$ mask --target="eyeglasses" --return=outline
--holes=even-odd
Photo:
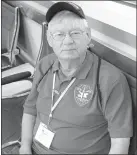
[[[57,32],[53,34],[51,33],[52,36],[54,40],[59,41],[63,41],[66,37],[67,34],[69,34],[69,35],[73,40],[78,39],[79,39],[84,35],[82,34],[86,31],[74,30],[76,31],[66,32],[68,33],[61,32]]]

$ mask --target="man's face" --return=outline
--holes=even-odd
[[[88,44],[90,40],[89,36],[87,34],[86,29],[82,29],[80,28],[82,27],[77,24],[75,24],[73,17],[68,17],[68,18],[54,24],[50,30],[50,39],[49,43],[55,53],[59,59],[76,59],[81,57],[85,54],[87,47]],[[64,39],[61,39],[62,38]]]

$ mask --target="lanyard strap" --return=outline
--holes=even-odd
[[[54,88],[55,88],[55,84],[56,72],[55,72],[53,76],[53,80],[52,93],[52,105],[53,103],[54,91],[55,91]]]
[[[53,84],[52,97],[52,101],[51,114],[53,112],[59,103],[66,93],[71,86],[74,82],[76,79],[77,78],[73,78],[66,88],[62,93],[58,99],[53,106],[53,102],[54,93],[55,83],[56,73],[55,71],[53,78]]]

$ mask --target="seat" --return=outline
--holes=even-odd
[[[24,64],[20,66],[16,66],[16,57],[19,53],[19,49],[17,47],[18,36],[19,34],[20,20],[19,7],[13,7],[2,1],[2,37],[1,56],[2,82],[2,101],[1,105],[2,111],[2,143],[4,143],[10,141],[12,141],[1,147],[5,148],[7,144],[8,145],[11,145],[19,142],[18,140],[14,140],[20,136],[20,124],[22,116],[23,110],[23,104],[27,95],[28,95],[32,85],[31,81],[26,78],[30,77],[32,73],[33,74],[34,67],[28,64]],[[5,154],[4,151],[1,153]],[[25,70],[27,67],[27,71]],[[23,81],[18,81],[21,80]]]
[[[2,127],[5,127],[9,121],[12,128],[12,132],[16,131],[17,133],[15,138],[13,138],[14,135],[12,136],[13,133],[8,133],[9,137],[5,133],[4,137],[6,135],[7,139],[2,141],[2,153],[4,154],[10,153],[15,154],[19,154],[18,149],[20,145],[20,140],[21,140],[20,136],[21,132],[21,125],[18,124],[17,129],[18,127],[18,132],[15,126],[13,126],[11,122],[13,121],[15,122],[13,118],[12,120],[12,116],[7,116],[11,114],[6,113],[5,109],[10,109],[11,109],[10,113],[14,115],[14,117],[18,117],[15,115],[17,115],[21,116],[20,118],[19,116],[19,121],[17,122],[21,122],[21,117],[22,117],[23,113],[23,105],[27,96],[28,95],[31,88],[32,84],[29,80],[25,80],[25,79],[19,81],[17,80],[18,78],[17,76],[16,79],[17,81],[13,82],[9,82],[10,80],[5,79],[1,82],[3,83],[2,88],[2,98],[3,100],[2,105],[2,109],[3,113],[2,116],[7,118],[5,124],[3,123]],[[11,75],[13,75],[15,80],[15,75],[20,73],[20,69],[22,72],[27,70],[28,70],[28,66],[30,68],[29,70],[31,73],[31,77],[32,79],[35,71],[35,68],[29,66],[31,65],[27,64],[24,64],[21,66],[15,67],[9,70],[6,70],[2,76],[3,78],[7,77],[7,74],[11,79]],[[47,48],[47,45],[46,45],[44,40],[47,27],[45,22],[43,22],[42,25],[42,32],[40,49],[38,53],[38,56],[36,62],[36,66],[39,61],[45,54],[45,48]],[[20,113],[19,114],[11,113],[12,110],[12,107],[17,106],[15,105],[19,103],[22,98],[25,100],[22,100],[21,104],[19,104],[20,109]],[[10,106],[11,108],[9,108],[9,104],[8,106],[9,99],[11,103]],[[15,98],[16,102],[16,103],[13,101]],[[11,138],[10,136],[11,134]],[[25,65],[27,66],[24,66]],[[4,84],[5,83],[7,84]]]
[[[36,66],[39,61],[40,60],[42,60],[40,59],[47,55],[53,53],[53,51],[51,47],[49,45],[47,41],[47,38],[45,34],[46,34],[47,28],[47,24],[48,23],[44,22],[42,24],[42,29],[41,42],[40,49],[37,59],[36,64]]]
[[[19,7],[13,7],[2,1],[2,47],[1,54],[2,66],[2,70],[9,68],[10,68],[16,65],[16,55],[20,54],[19,53],[19,49],[17,47],[17,43],[19,31],[20,23],[20,16]]]

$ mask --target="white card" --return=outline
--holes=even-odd
[[[35,136],[35,139],[43,145],[49,149],[55,134],[56,133],[51,132],[53,131],[48,130],[46,125],[42,123],[40,123],[39,127]]]

